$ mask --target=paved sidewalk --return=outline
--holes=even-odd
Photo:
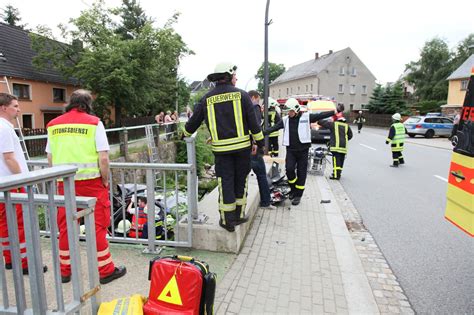
[[[306,184],[306,189],[301,203],[297,206],[291,206],[288,200],[276,210],[265,210],[259,209],[241,252],[237,257],[232,266],[219,283],[216,295],[215,309],[217,314],[324,314],[329,313],[346,314],[413,313],[409,303],[380,251],[368,232],[359,230],[349,233],[341,209],[342,201],[338,201],[333,192],[334,187],[324,177],[309,175]],[[321,199],[332,202],[321,204]]]

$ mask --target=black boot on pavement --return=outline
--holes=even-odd
[[[105,284],[109,283],[114,280],[123,277],[126,273],[127,271],[125,266],[118,266],[120,267],[115,267],[115,270],[108,276],[101,278],[100,279],[100,284]]]
[[[292,201],[292,205],[298,205],[300,203],[301,199],[301,197],[297,196],[295,196]]]
[[[391,167],[398,168],[398,164],[391,164],[393,165],[388,165]]]
[[[61,281],[64,285],[64,283],[69,283],[71,280],[71,275],[67,275],[69,276],[61,276]]]
[[[338,180],[341,178],[337,177],[336,177],[332,175],[329,177],[329,179],[334,180]]]

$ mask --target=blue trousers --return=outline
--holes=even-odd
[[[269,206],[271,201],[269,187],[267,179],[265,164],[262,156],[257,154],[258,155],[251,155],[251,167],[257,178],[259,188],[260,196],[260,206]]]

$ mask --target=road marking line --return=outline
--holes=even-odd
[[[437,175],[435,175],[433,176],[443,181],[448,182],[448,180],[447,179]]]
[[[376,151],[377,149],[374,148],[360,143],[360,145],[369,149]]]

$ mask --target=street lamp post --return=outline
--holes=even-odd
[[[269,81],[268,56],[268,26],[271,24],[271,20],[269,23],[268,18],[270,0],[267,0],[266,6],[265,19],[265,28],[264,51],[264,99],[263,97],[264,103],[264,129],[267,129],[269,124],[268,117],[268,103],[269,85],[268,87]],[[265,137],[265,154],[268,154],[269,139],[267,134]]]

